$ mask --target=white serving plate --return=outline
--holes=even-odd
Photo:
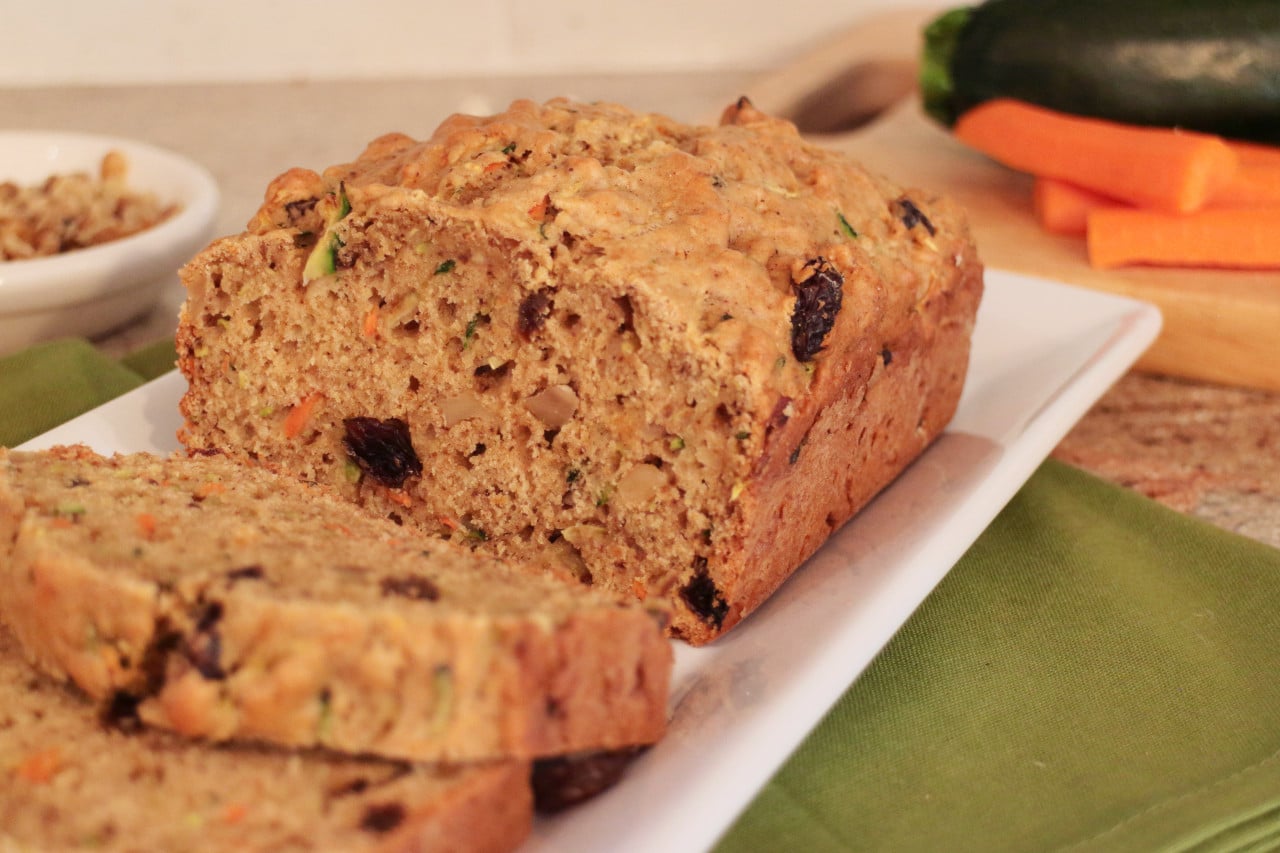
[[[165,285],[177,286],[177,270],[212,237],[221,196],[213,178],[204,167],[173,152],[133,140],[93,134],[27,130],[0,131],[0,181],[12,181],[22,186],[36,185],[50,175],[84,172],[97,176],[103,155],[112,150],[121,151],[129,162],[125,181],[132,190],[152,193],[162,202],[182,205],[177,214],[141,232],[103,244],[46,257],[0,262],[0,356],[42,340],[67,336],[90,336],[105,332],[147,311],[156,303]]]
[[[798,744],[877,654],[1081,416],[1124,373],[1155,338],[1162,320],[1155,307],[1125,298],[991,270],[975,333],[970,373],[957,415],[942,437],[867,508],[843,528],[755,614],[712,646],[696,649],[677,643],[668,737],[635,762],[622,782],[609,792],[562,815],[539,820],[526,852],[607,851],[622,853],[702,851],[711,847]],[[186,382],[172,373],[31,441],[25,447],[82,441],[102,452],[177,449],[178,403]]]

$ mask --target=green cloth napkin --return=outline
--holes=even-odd
[[[0,359],[0,446],[15,446],[155,378],[174,367],[176,356],[173,340],[162,340],[132,353],[119,361],[108,358],[83,339],[62,339],[38,345]]]
[[[1065,465],[1049,460],[1038,470],[758,797],[720,844],[719,853],[735,851],[1235,851],[1280,849],[1280,551],[1189,518]]]
[[[1280,848],[1280,552],[1214,528],[1051,460],[1040,468],[722,839],[717,853],[882,851],[1247,851]],[[0,444],[16,444],[170,368],[173,342],[165,341],[117,363],[80,341],[60,341],[0,359]]]

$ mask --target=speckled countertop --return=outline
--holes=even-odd
[[[543,99],[558,95],[618,101],[638,109],[662,111],[686,121],[708,121],[753,78],[747,71],[671,75],[458,79],[435,81],[330,82],[150,87],[0,89],[0,128],[38,128],[85,131],[137,138],[187,154],[210,169],[224,194],[218,233],[238,232],[256,208],[269,179],[292,166],[320,167],[353,158],[370,138],[392,130],[426,136],[449,112],[492,112],[518,97]],[[1103,397],[1055,450],[1057,457],[1182,511],[1280,548],[1280,393],[1225,387],[1130,372]],[[153,312],[98,342],[107,352],[122,353],[171,333],[181,295],[176,281]]]
[[[1132,372],[1124,377],[1099,401],[1056,449],[1054,456],[1154,498],[1175,509],[1186,512],[1243,535],[1280,547],[1280,393],[1220,386]]]

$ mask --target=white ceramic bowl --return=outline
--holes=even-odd
[[[212,239],[220,198],[216,182],[204,167],[171,152],[132,140],[76,133],[35,131],[0,131],[0,178],[26,186],[36,184],[49,175],[83,171],[96,175],[104,155],[112,149],[121,151],[128,160],[127,184],[133,190],[153,193],[162,203],[179,202],[181,211],[156,226],[118,240],[49,257],[0,262],[0,355],[39,341],[64,336],[91,336],[118,326],[152,308],[166,286],[175,285],[177,269]]]

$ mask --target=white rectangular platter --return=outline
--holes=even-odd
[[[558,817],[539,820],[526,851],[694,852],[709,849],[806,735],[877,654],[1080,417],[1132,365],[1160,331],[1160,312],[1146,303],[1027,277],[991,270],[975,333],[970,373],[956,417],[944,435],[886,491],[840,531],[761,609],[719,642],[699,650],[677,644],[669,736],[633,764],[624,780],[609,792]],[[186,383],[175,371],[29,442],[27,448],[82,441],[100,452],[177,450],[178,402]]]

